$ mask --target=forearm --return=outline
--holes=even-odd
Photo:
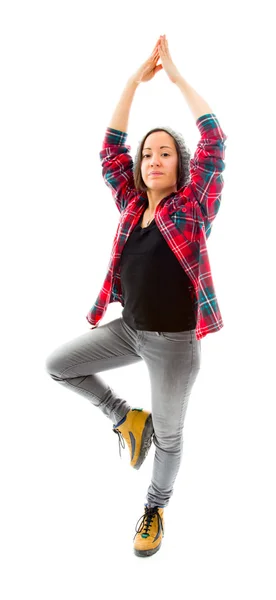
[[[133,99],[136,90],[139,84],[130,78],[127,83],[123,91],[119,101],[110,121],[109,126],[110,128],[117,129],[124,132],[127,132],[128,124],[130,109]]]
[[[189,107],[193,114],[196,121],[200,116],[209,113],[214,113],[210,106],[188,83],[183,77],[179,75],[177,79],[176,84],[179,88],[183,94],[189,106]]]

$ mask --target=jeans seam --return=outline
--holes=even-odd
[[[185,403],[185,397],[189,382],[191,377],[194,361],[194,344],[192,344],[192,356],[190,370],[189,375],[187,379],[184,397],[184,400],[182,404],[181,412],[180,417],[180,421],[182,421],[182,419]],[[182,454],[181,447],[179,449],[179,457],[175,467],[176,473],[173,481],[171,485],[173,486],[175,482],[178,473],[178,469],[181,461]],[[180,438],[182,441],[184,435],[183,431],[184,427],[184,422],[180,433],[181,437]],[[187,409],[187,404],[186,407]]]

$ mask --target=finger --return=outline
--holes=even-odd
[[[159,37],[155,45],[153,52],[156,50],[156,47],[157,49],[160,41],[160,37]]]
[[[162,63],[161,65],[157,65],[155,69],[155,73],[159,72],[163,67]]]
[[[149,61],[155,61],[159,59],[159,53],[157,49],[152,53],[152,54],[149,59]]]
[[[163,39],[162,42],[161,41],[159,49],[161,54],[168,53],[168,47],[166,43],[165,43]]]
[[[156,45],[152,53],[151,54],[152,57],[158,50],[158,46]]]

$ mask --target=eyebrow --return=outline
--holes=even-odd
[[[173,149],[169,146],[160,146],[160,149],[165,148],[170,148]],[[148,149],[151,150],[151,148],[149,147],[145,148],[144,147],[143,151]]]

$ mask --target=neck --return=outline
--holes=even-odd
[[[173,192],[176,191],[176,185],[172,188],[166,189],[162,191],[158,190],[147,190],[148,206],[148,211],[150,215],[153,215],[157,206],[161,201],[164,198]]]

